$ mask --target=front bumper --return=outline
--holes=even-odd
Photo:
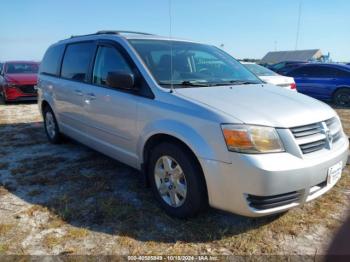
[[[336,147],[323,154],[317,154],[313,157],[301,158],[288,153],[265,154],[255,155],[232,153],[232,162],[231,164],[205,159],[199,159],[206,179],[209,199],[209,203],[212,207],[238,214],[251,217],[257,217],[282,212],[296,206],[301,205],[318,197],[330,190],[334,185],[327,185],[328,168],[342,161],[344,167],[347,161],[349,142],[345,136],[338,142]],[[251,198],[259,200],[268,197],[266,201],[271,201],[271,197],[280,197],[290,199],[287,194],[292,194],[297,195],[297,198],[286,202],[288,204],[267,208],[259,209],[252,207]]]
[[[6,101],[35,101],[37,98],[37,94],[36,92],[32,93],[23,93],[19,87],[4,87],[3,90]]]

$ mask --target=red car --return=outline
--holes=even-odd
[[[39,67],[39,63],[35,62],[19,61],[9,61],[4,63],[0,75],[0,91],[5,101],[6,102],[10,101],[31,100],[37,100],[37,92],[35,86],[37,83],[37,75]]]

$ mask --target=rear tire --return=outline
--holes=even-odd
[[[154,196],[168,215],[179,218],[185,218],[192,217],[196,215],[207,206],[207,196],[205,183],[201,168],[198,166],[197,161],[191,153],[182,146],[172,143],[162,143],[154,148],[151,152],[148,164],[148,173],[149,179]]]
[[[49,141],[53,144],[58,144],[62,142],[62,136],[59,130],[58,124],[54,114],[52,110],[49,106],[45,106],[43,110],[44,124],[45,132]]]
[[[350,88],[348,89],[340,89],[335,92],[333,96],[333,101],[336,105],[340,106],[344,106],[349,107],[350,105]]]

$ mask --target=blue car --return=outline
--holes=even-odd
[[[297,85],[298,92],[308,95],[317,99],[334,102],[336,105],[345,106],[350,106],[350,66],[338,64],[305,64],[307,65],[302,65],[297,68],[290,70],[286,75],[293,77]]]

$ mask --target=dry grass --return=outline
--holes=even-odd
[[[70,240],[68,239],[74,240],[83,238],[88,236],[89,232],[87,229],[81,228],[69,228],[65,236],[65,240]]]
[[[0,243],[0,254],[6,254],[7,250],[8,252],[9,246],[9,245],[5,243]]]
[[[0,224],[0,237],[1,237],[9,233],[14,227],[14,225],[12,224]]]
[[[61,237],[57,236],[54,234],[50,234],[46,235],[43,239],[43,242],[46,246],[47,248],[52,249],[56,246],[62,244],[63,240],[64,241]]]

